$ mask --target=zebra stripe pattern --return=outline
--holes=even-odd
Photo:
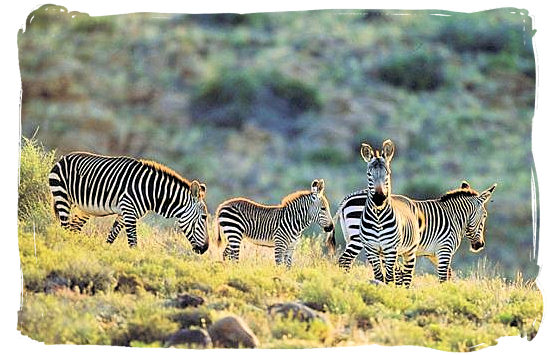
[[[169,168],[155,162],[127,157],[111,157],[82,152],[75,152],[63,156],[54,166],[49,175],[49,185],[52,193],[55,213],[63,227],[79,232],[90,216],[104,216],[116,214],[117,216],[106,241],[112,244],[123,227],[126,231],[129,245],[133,247],[137,245],[136,222],[149,211],[153,211],[167,218],[177,218],[179,228],[184,232],[196,253],[204,253],[208,248],[209,241],[206,228],[207,208],[205,203],[206,185],[194,180],[190,182]],[[71,207],[75,211],[71,219]]]
[[[292,255],[298,239],[302,232],[314,222],[323,228],[326,233],[334,230],[328,201],[324,194],[325,186],[324,180],[320,179],[312,182],[310,191],[299,191],[286,196],[279,205],[264,205],[245,198],[238,198],[227,200],[219,206],[216,214],[218,233],[218,243],[221,243],[222,233],[226,236],[228,243],[223,253],[224,259],[238,260],[241,241],[246,236],[255,244],[265,246],[274,247],[275,261],[278,265],[284,262],[289,268],[292,263]]]
[[[391,196],[391,172],[390,165],[395,149],[393,144],[389,139],[383,143],[382,152],[374,151],[370,145],[363,143],[360,153],[367,164],[367,179],[368,187],[364,207],[361,213],[359,228],[360,241],[366,252],[367,257],[373,268],[375,279],[388,283],[394,282],[395,265],[398,254],[403,257],[402,279],[397,283],[402,283],[408,288],[412,281],[412,275],[416,260],[416,252],[420,238],[420,228],[419,221],[421,217],[419,212],[411,201],[395,199]],[[345,251],[338,261],[340,265],[349,267],[348,256]]]
[[[449,192],[437,199],[427,200],[411,200],[425,217],[425,228],[421,231],[419,247],[416,255],[428,257],[437,269],[438,277],[441,282],[447,281],[451,275],[451,264],[453,255],[458,249],[463,238],[468,238],[471,252],[479,252],[484,248],[485,242],[484,234],[486,221],[488,215],[486,207],[497,185],[496,183],[486,190],[480,193],[472,189],[467,181],[463,181],[460,188]],[[341,259],[341,266],[347,268],[362,248],[359,235],[360,213],[359,209],[365,204],[367,197],[367,190],[360,190],[349,195],[344,198],[334,218],[334,224],[339,218],[344,237],[347,243],[345,251]],[[408,200],[405,196],[393,195],[394,199]],[[331,238],[333,243],[334,234]]]

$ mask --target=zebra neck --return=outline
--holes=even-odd
[[[190,194],[185,192],[185,188],[181,185],[177,186],[172,185],[171,188],[161,191],[156,195],[151,209],[155,212],[166,218],[179,218],[187,211],[181,207],[188,205],[191,198]]]
[[[310,204],[309,198],[307,196],[303,196],[292,201],[282,208],[282,218],[287,220],[284,222],[289,223],[296,232],[300,232],[307,228],[313,221],[313,217],[310,217],[308,212]]]
[[[372,213],[376,214],[374,215],[379,215],[387,211],[392,209],[391,198],[391,196],[388,196],[382,205],[383,206],[377,206],[372,199],[372,196],[368,193],[367,196],[365,207],[367,209]]]
[[[455,198],[441,203],[449,215],[455,222],[460,231],[464,231],[466,228],[468,222],[468,218],[471,212],[470,208],[470,200],[461,198]]]

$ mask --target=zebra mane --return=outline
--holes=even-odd
[[[303,196],[308,195],[312,192],[308,190],[301,190],[292,193],[284,197],[281,202],[281,206],[286,206],[290,203]]]
[[[440,202],[444,202],[457,197],[466,196],[479,196],[479,192],[471,188],[460,188],[453,190],[449,191],[440,197],[439,200]]]
[[[142,159],[138,160],[146,166],[150,167],[156,170],[164,173],[175,178],[183,183],[185,187],[190,188],[190,182],[175,171],[172,169],[164,165],[154,161]]]

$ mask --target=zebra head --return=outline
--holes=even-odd
[[[469,240],[471,245],[470,250],[475,253],[481,251],[485,245],[485,238],[484,234],[485,230],[485,225],[488,214],[486,209],[486,205],[490,200],[492,194],[498,184],[495,183],[489,188],[474,198],[474,208],[468,218],[466,229],[466,236]],[[461,188],[469,188],[469,184],[467,182],[463,182]]]
[[[314,179],[311,185],[311,194],[310,194],[312,201],[308,211],[309,217],[311,221],[316,223],[323,228],[324,231],[328,233],[332,231],[334,227],[331,214],[328,200],[324,194],[325,184],[323,179]]]
[[[206,185],[195,180],[193,180],[190,185],[190,203],[183,209],[182,213],[178,218],[178,225],[181,230],[183,230],[187,238],[191,244],[194,252],[200,254],[206,252],[209,246],[209,238],[207,228],[207,207],[204,200],[206,193]]]
[[[382,208],[391,193],[391,172],[390,165],[395,149],[393,142],[389,139],[383,142],[382,152],[376,151],[376,153],[368,143],[362,143],[361,152],[361,156],[367,164],[367,171],[368,193],[371,199],[378,208]]]

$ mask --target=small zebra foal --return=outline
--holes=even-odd
[[[79,232],[90,216],[118,215],[107,238],[107,243],[113,243],[122,228],[125,228],[129,245],[134,248],[137,244],[136,222],[149,211],[153,211],[167,218],[177,218],[179,227],[185,234],[196,253],[202,254],[208,249],[209,241],[206,224],[207,208],[204,200],[206,193],[206,185],[194,180],[190,182],[171,169],[156,162],[125,157],[111,157],[82,152],[75,152],[63,156],[54,166],[49,175],[49,184],[53,199],[54,211],[62,226]],[[72,208],[76,208],[80,213],[70,218]]]
[[[217,209],[216,216],[218,232],[218,245],[222,240],[222,233],[226,236],[228,243],[223,253],[224,259],[231,259],[238,260],[241,241],[245,236],[251,239],[255,244],[265,246],[274,247],[276,264],[285,263],[289,268],[292,263],[292,255],[298,239],[302,232],[314,222],[323,228],[326,233],[334,230],[328,201],[324,193],[325,186],[324,179],[312,181],[311,191],[297,191],[285,197],[279,205],[264,205],[245,198],[236,198],[225,201]]]

